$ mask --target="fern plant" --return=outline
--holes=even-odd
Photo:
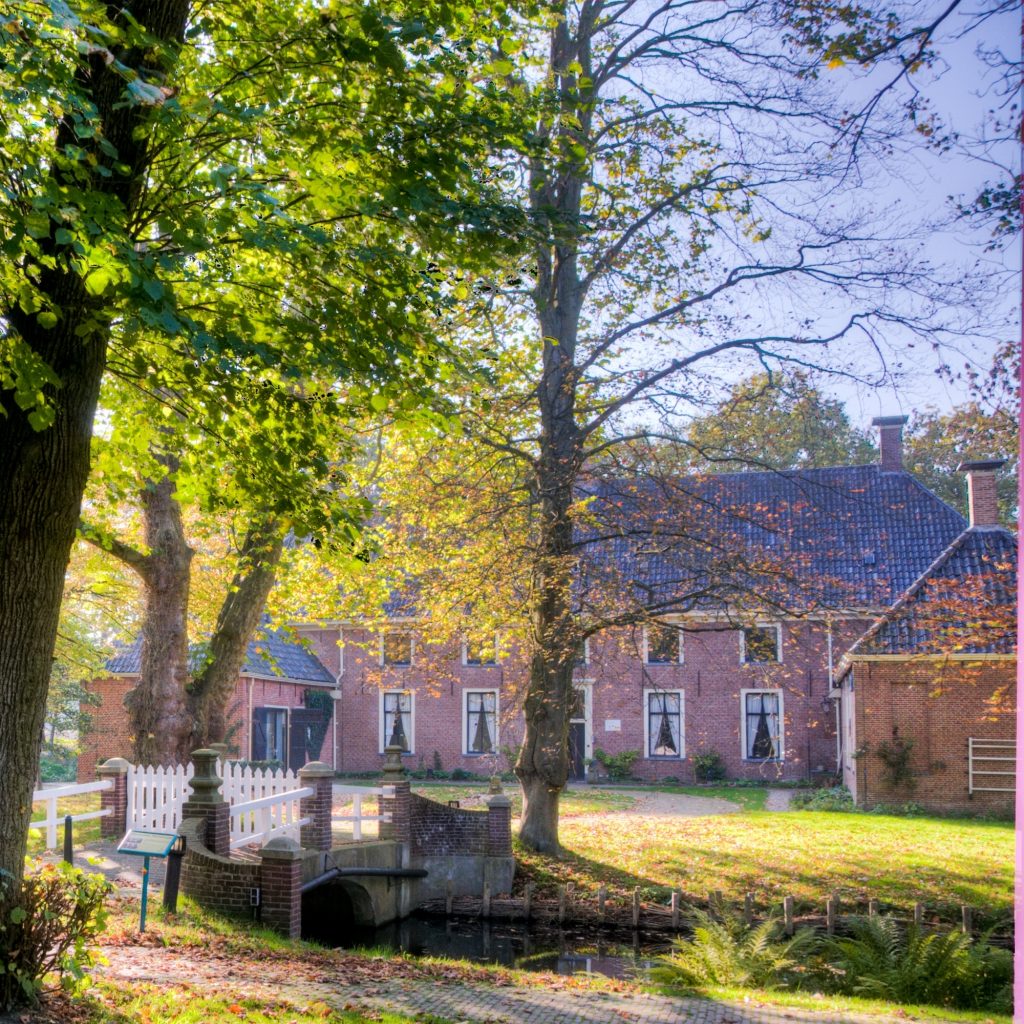
[[[770,989],[799,987],[808,961],[820,943],[811,929],[800,929],[791,937],[784,937],[781,921],[770,919],[756,926],[748,926],[741,917],[730,915],[718,921],[705,912],[697,911],[693,914],[694,934],[691,940],[675,940],[673,952],[660,960],[650,973],[654,980],[672,988],[693,991],[712,985],[753,987]]]
[[[853,918],[849,923],[851,936],[832,939],[824,950],[824,961],[832,977],[830,986],[840,993],[905,1003],[927,1003],[964,1009],[1009,1010],[1012,958],[1008,951],[994,948],[985,937],[977,940],[959,932],[926,932],[915,927],[905,929],[890,917]]]

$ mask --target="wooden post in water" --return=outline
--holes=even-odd
[[[972,909],[966,904],[961,906],[962,926],[962,930],[964,934],[970,936],[972,933]]]
[[[561,884],[558,888],[558,921],[560,925],[564,922],[566,909],[566,886]]]
[[[919,930],[923,927],[924,913],[924,904],[920,902],[916,902],[914,908],[914,925]]]
[[[448,880],[446,884],[445,911],[446,917],[451,917],[453,913],[453,892],[454,888],[452,880]]]
[[[606,907],[607,891],[605,887],[601,886],[598,891],[598,911],[601,921],[604,922],[606,915]]]
[[[680,919],[679,892],[673,891],[671,895],[671,900],[672,930],[679,931]]]
[[[794,901],[793,896],[789,895],[784,898],[783,903],[784,921],[785,933],[790,936],[794,934]]]
[[[640,888],[635,886],[633,893],[632,916],[632,925],[634,929],[639,928],[640,918]]]
[[[749,926],[751,926],[753,922],[753,917],[754,897],[752,893],[746,893],[744,897],[744,917],[745,923]]]
[[[489,919],[491,914],[491,887],[489,883],[484,883],[482,896],[481,911],[481,916],[486,919]]]
[[[531,918],[534,887],[534,883],[531,882],[526,884],[524,896],[524,917],[528,922]]]

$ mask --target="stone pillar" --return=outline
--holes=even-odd
[[[182,819],[205,818],[205,846],[216,854],[225,857],[230,855],[230,807],[219,791],[223,780],[216,774],[217,750],[202,748],[192,752],[191,760],[195,767],[194,775],[190,781],[190,794],[182,809]]]
[[[512,857],[511,824],[511,801],[502,791],[499,778],[493,776],[489,789],[490,795],[487,800],[488,808],[488,830],[487,855],[494,857]]]
[[[261,864],[260,883],[261,920],[263,924],[291,938],[298,938],[301,934],[301,902],[302,852],[296,841],[283,837],[276,837],[268,842],[260,851]]]
[[[309,787],[315,790],[314,795],[302,798],[300,802],[300,817],[310,817],[310,823],[301,827],[301,843],[303,848],[321,851],[330,851],[332,844],[332,831],[331,818],[332,814],[334,769],[322,762],[316,761],[305,764],[298,772],[302,787]]]
[[[109,759],[97,767],[96,773],[100,781],[111,781],[112,789],[101,791],[101,810],[107,810],[111,812],[100,819],[101,838],[121,838],[127,830],[127,774],[130,764],[125,758],[115,757]]]
[[[391,822],[380,822],[379,834],[380,838],[400,842],[409,842],[411,838],[411,807],[410,784],[401,760],[402,750],[398,745],[386,747],[382,785],[394,787],[394,796],[383,796],[380,801],[380,813],[391,813]]]

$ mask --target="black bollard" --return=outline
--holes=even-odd
[[[163,906],[168,913],[176,913],[181,871],[181,865],[185,850],[185,841],[183,837],[179,837],[169,852],[166,864],[166,869],[163,893]]]
[[[63,859],[69,866],[73,866],[74,861],[73,848],[73,819],[71,815],[66,815],[64,821],[64,830]]]

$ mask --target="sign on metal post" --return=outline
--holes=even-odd
[[[143,881],[141,897],[140,924],[140,932],[144,932],[146,920],[150,859],[154,857],[163,859],[167,857],[180,838],[174,833],[156,832],[133,829],[127,832],[118,845],[117,852],[143,857]]]

